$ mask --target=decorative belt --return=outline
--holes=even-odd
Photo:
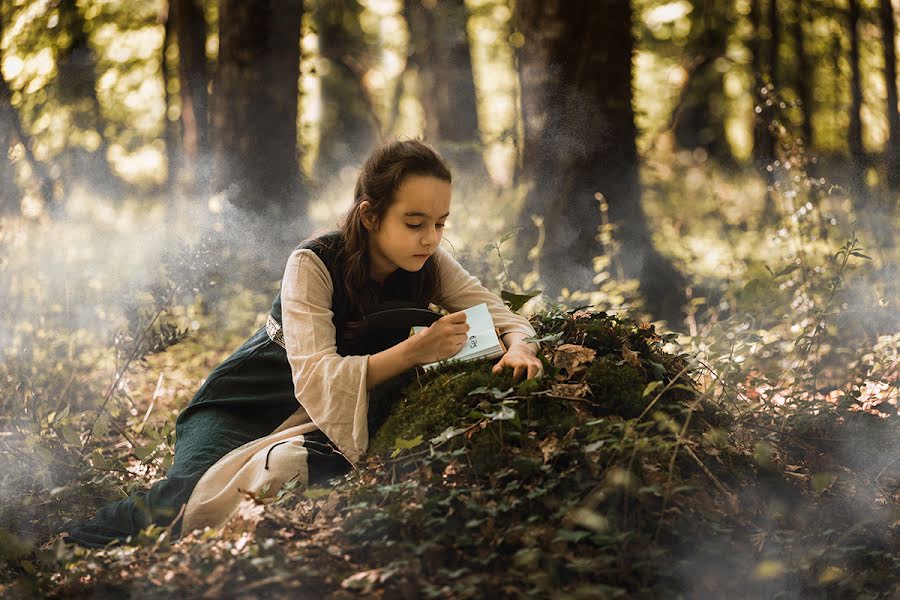
[[[266,323],[266,330],[269,338],[277,344],[286,349],[282,327],[270,313]]]

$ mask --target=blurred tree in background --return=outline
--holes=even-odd
[[[592,286],[600,271],[638,280],[656,315],[677,318],[687,281],[655,246],[642,201],[641,172],[648,157],[667,148],[733,170],[755,169],[763,182],[759,219],[774,220],[787,209],[774,196],[786,169],[778,142],[791,134],[815,157],[809,172],[827,172],[850,192],[863,224],[876,231],[881,244],[893,243],[880,216],[895,210],[900,168],[900,119],[897,104],[896,7],[888,0],[804,3],[799,0],[741,0],[726,4],[703,0],[624,0],[599,4],[492,0],[298,1],[162,0],[140,4],[83,0],[9,1],[1,6],[0,142],[6,152],[0,172],[4,210],[31,216],[65,210],[72,190],[204,208],[217,215],[227,206],[232,219],[297,225],[306,230],[314,219],[310,203],[330,184],[347,189],[354,169],[378,142],[396,135],[422,135],[449,156],[460,180],[488,181],[513,191],[504,209],[507,223],[520,225],[515,273],[550,293]],[[298,238],[288,226],[281,239]]]

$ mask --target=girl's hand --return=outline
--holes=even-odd
[[[507,352],[503,355],[498,363],[493,367],[492,372],[495,374],[501,372],[504,367],[509,367],[513,369],[513,377],[514,381],[518,381],[522,375],[526,375],[527,380],[542,374],[542,364],[532,348],[527,344],[523,342],[516,342],[508,348]]]
[[[452,356],[459,352],[468,339],[468,328],[465,311],[459,311],[442,317],[427,328],[420,331],[410,338],[412,344],[414,348],[414,356],[415,364],[420,365],[443,360]]]

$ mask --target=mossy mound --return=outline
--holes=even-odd
[[[725,413],[698,400],[689,375],[687,357],[666,352],[663,347],[671,338],[657,334],[652,325],[638,323],[628,318],[580,309],[537,314],[531,321],[542,344],[543,377],[515,383],[508,368],[496,376],[491,369],[497,359],[445,364],[430,371],[396,379],[377,392],[370,410],[370,453],[381,455],[390,453],[406,440],[420,439],[428,441],[449,428],[465,428],[486,415],[494,415],[496,421],[511,420],[520,430],[522,420],[547,432],[561,432],[598,416],[616,415],[630,420],[652,410],[679,413],[692,402],[704,412],[704,417],[721,426],[727,419]],[[497,413],[503,410],[516,410],[516,418],[506,419]]]

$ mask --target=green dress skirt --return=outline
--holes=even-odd
[[[87,522],[67,527],[67,542],[89,547],[103,547],[114,541],[123,541],[150,525],[169,526],[178,515],[204,472],[231,450],[271,433],[298,409],[289,363],[284,349],[262,327],[222,363],[215,368],[176,421],[176,440],[174,462],[164,478],[150,488],[104,506]],[[308,453],[309,484],[322,483],[349,470],[350,465],[323,432],[317,430],[303,437]],[[370,390],[370,432],[374,432],[397,388],[405,383],[412,373],[406,372]],[[365,347],[342,355],[372,353],[394,345],[409,329],[404,331],[377,332],[365,340]],[[174,536],[180,535],[180,518],[171,526]]]

